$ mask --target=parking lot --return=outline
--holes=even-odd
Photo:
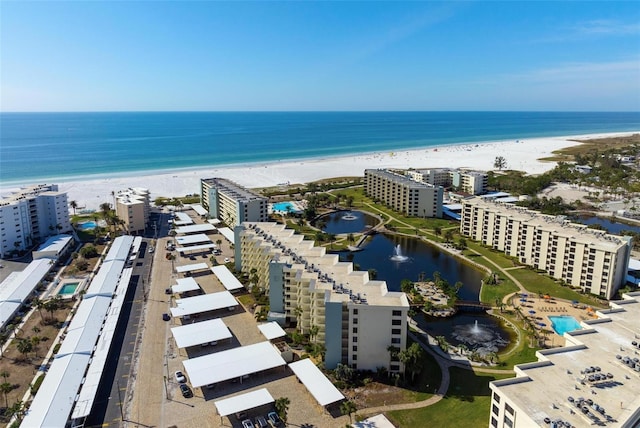
[[[247,379],[221,382],[212,388],[191,388],[188,377],[185,382],[193,392],[193,397],[184,398],[174,373],[179,370],[187,375],[182,364],[185,359],[265,341],[250,310],[240,305],[233,311],[221,310],[203,314],[186,322],[200,322],[208,319],[220,317],[231,331],[232,339],[219,341],[216,345],[197,346],[186,349],[178,349],[169,329],[182,324],[179,319],[163,320],[163,314],[168,313],[170,305],[175,305],[174,300],[177,296],[165,294],[165,289],[174,284],[177,278],[184,275],[172,272],[174,266],[205,262],[209,263],[209,256],[179,257],[173,262],[166,259],[166,243],[172,237],[161,237],[156,244],[151,284],[144,317],[141,345],[135,355],[137,367],[130,380],[126,400],[125,418],[128,426],[195,427],[242,427],[241,421],[232,416],[221,418],[216,412],[214,401],[266,387],[274,399],[286,396],[290,401],[287,421],[293,426],[320,427],[344,426],[349,420],[348,416],[341,416],[333,409],[334,416],[317,404],[313,397],[286,366],[251,375]],[[214,274],[209,272],[191,274],[206,294],[225,290]],[[220,235],[210,235],[213,242],[222,239],[221,254],[215,257],[220,264],[226,259],[233,260],[233,251],[229,242]],[[263,407],[247,412],[245,417],[254,420],[257,415],[266,416],[270,408]],[[197,222],[201,222],[191,210],[190,215]]]

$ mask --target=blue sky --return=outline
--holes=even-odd
[[[175,111],[208,110],[215,111],[402,110],[530,110],[553,111],[640,111],[640,6],[632,1],[429,2],[303,1],[274,2],[154,1],[84,1],[2,1],[0,8],[0,111]]]

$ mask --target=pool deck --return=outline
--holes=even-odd
[[[521,296],[517,294],[512,297],[511,303],[515,306],[520,308],[523,314],[529,317],[530,320],[533,316],[535,323],[545,323],[545,327],[537,326],[538,330],[545,329],[551,331],[547,343],[553,346],[564,346],[566,340],[554,331],[549,316],[571,316],[579,322],[596,318],[595,311],[591,310],[589,306],[581,304],[574,305],[570,302],[555,299],[552,297],[547,299],[538,297],[538,295],[529,294],[525,302],[520,302]],[[536,312],[533,315],[528,313],[532,310]]]

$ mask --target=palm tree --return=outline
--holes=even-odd
[[[352,419],[351,415],[353,415],[351,414],[357,411],[357,409],[356,405],[352,402],[348,400],[345,400],[340,406],[340,410],[342,415],[349,415],[350,423]]]
[[[5,400],[5,407],[8,408],[8,393],[9,393],[13,390],[13,386],[9,383],[5,381],[1,384],[0,385],[0,391],[4,394]]]
[[[33,345],[30,339],[18,339],[17,346],[18,351],[23,355],[23,359],[26,359],[26,355],[33,350]]]
[[[290,400],[286,397],[281,397],[275,400],[275,407],[277,412],[279,416],[285,424],[286,426],[287,422],[287,417],[288,409],[290,404]]]
[[[77,201],[73,200],[69,202],[69,205],[73,210],[74,215],[76,215],[76,209],[78,208],[78,204]]]
[[[319,331],[319,327],[316,325],[312,325],[310,329],[309,330],[309,335],[312,342],[313,342]]]

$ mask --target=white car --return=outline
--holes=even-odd
[[[186,382],[186,378],[182,372],[180,371],[176,371],[175,374],[175,378],[178,383],[184,383]]]
[[[229,263],[230,261],[230,259],[228,258],[224,258],[224,263]]]
[[[153,253],[154,251],[154,247],[149,247],[148,251],[149,253]]]

